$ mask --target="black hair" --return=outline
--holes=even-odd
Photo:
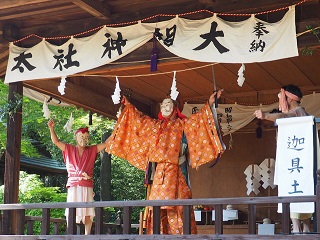
[[[295,95],[301,99],[303,97],[302,92],[300,88],[294,85],[291,84],[289,85],[281,87],[286,91],[291,93]],[[297,102],[300,103],[300,101]]]

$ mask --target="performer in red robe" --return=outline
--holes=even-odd
[[[211,95],[207,104],[198,113],[194,114],[187,118],[181,114],[177,102],[169,98],[164,99],[161,105],[161,113],[159,113],[159,119],[153,119],[141,113],[124,97],[122,102],[125,106],[118,120],[114,131],[107,141],[106,151],[125,159],[138,168],[145,171],[149,163],[156,163],[156,165],[148,200],[161,200],[188,199],[192,197],[190,188],[188,185],[187,175],[183,173],[188,163],[192,168],[197,168],[201,165],[213,161],[224,152],[224,146],[219,137],[217,127],[219,123],[215,123],[211,110],[216,94],[221,95],[221,90]],[[161,209],[161,234],[183,234],[183,215],[182,206],[163,206]],[[148,208],[146,219],[147,234],[152,234],[152,208]],[[194,216],[194,212],[192,211],[191,233],[196,235],[197,231]]]
[[[76,146],[62,142],[57,136],[54,127],[54,122],[51,118],[48,123],[48,128],[49,126],[52,141],[56,146],[62,150],[62,151],[68,174],[68,180],[66,186],[68,190],[67,198],[67,202],[94,202],[93,195],[94,197],[93,188],[93,176],[94,164],[98,153],[106,147],[106,142],[95,145],[88,146],[89,136],[89,132],[88,127],[78,129],[75,133],[75,137],[77,144]],[[93,208],[76,208],[76,222],[78,223],[82,222],[85,226],[85,235],[90,234],[93,220],[95,213]],[[68,209],[66,209],[66,217],[68,214]]]

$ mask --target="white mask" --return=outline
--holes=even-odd
[[[168,99],[164,99],[160,106],[160,109],[163,117],[169,117],[172,113],[174,108],[174,104],[173,104],[172,100],[167,98]]]
[[[76,140],[77,144],[81,146],[82,147],[86,147],[88,145],[89,139],[89,134],[88,132],[82,133],[80,132],[76,134]]]

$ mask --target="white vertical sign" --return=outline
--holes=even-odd
[[[276,120],[278,126],[278,133],[276,159],[275,182],[278,186],[278,196],[293,196],[314,195],[314,179],[313,174],[314,170],[313,151],[314,148],[313,143],[313,116],[306,116],[302,117],[284,118]],[[314,203],[290,203],[290,212],[305,213],[314,213]],[[281,203],[278,207],[278,212],[282,212]]]

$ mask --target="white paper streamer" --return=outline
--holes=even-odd
[[[63,128],[65,131],[70,132],[72,130],[73,120],[72,113],[71,113],[70,117],[66,124],[65,124]]]
[[[264,160],[259,166],[261,169],[260,174],[261,172],[261,181],[263,181],[262,187],[265,189],[269,186],[273,189],[277,186],[274,185],[274,178],[275,164],[275,160],[272,158],[268,158]]]
[[[176,74],[176,71],[174,71],[173,81],[172,82],[171,91],[170,95],[171,99],[176,100],[178,96],[179,92],[177,91],[176,84],[176,76],[175,78]]]
[[[247,185],[247,195],[248,195],[252,192],[254,192],[256,194],[258,194],[260,192],[258,188],[260,187],[260,183],[261,177],[260,172],[261,170],[259,166],[255,164],[251,164],[253,165],[249,165],[244,172],[244,173],[247,177],[246,178],[247,182],[246,187]]]
[[[242,87],[243,84],[245,80],[244,73],[243,73],[245,69],[245,64],[244,66],[243,62],[239,70],[238,71],[238,77],[237,81],[239,86]]]
[[[62,75],[60,85],[58,86],[58,90],[61,95],[63,95],[66,93],[64,91],[66,82],[66,78],[67,77],[63,76]]]
[[[114,104],[119,104],[120,102],[121,95],[120,94],[121,91],[119,83],[118,77],[116,77],[116,85],[115,90],[113,95],[111,96]]]
[[[50,117],[51,112],[48,107],[47,100],[47,98],[44,98],[43,107],[43,109],[42,110],[44,114],[42,115],[47,119],[51,118]]]

